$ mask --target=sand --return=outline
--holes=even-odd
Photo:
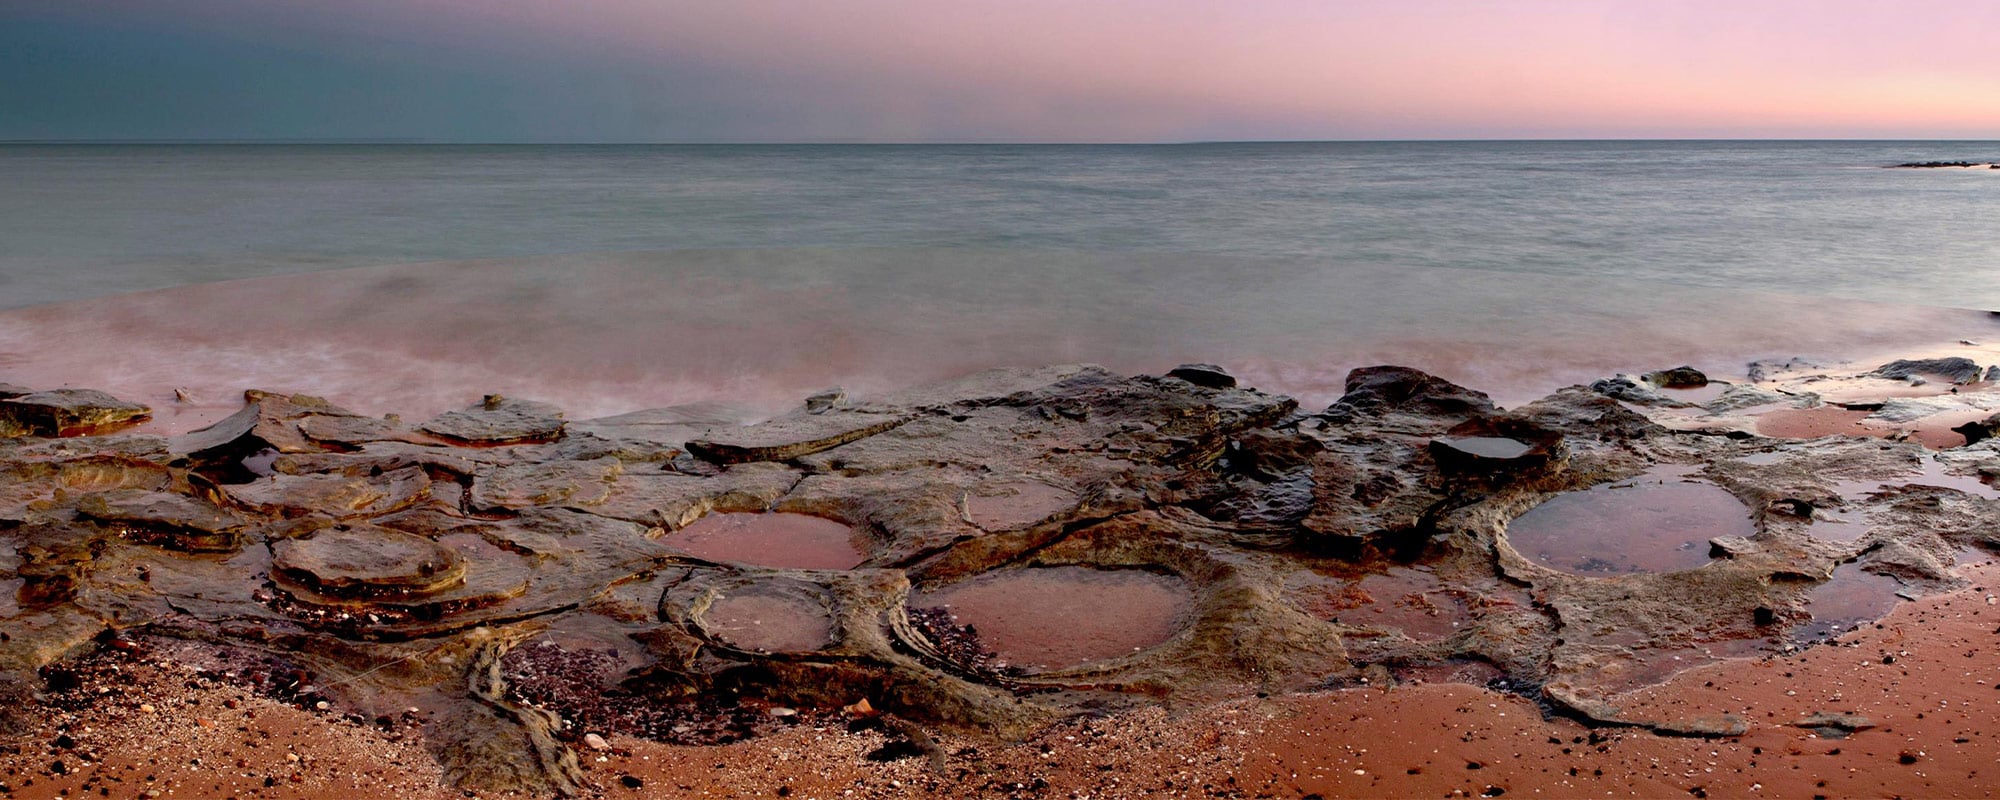
[[[1780,797],[1992,797],[2000,765],[2000,655],[1990,645],[2000,626],[2000,564],[1965,567],[1971,587],[1902,604],[1879,622],[1790,655],[1712,663],[1615,699],[1628,713],[1735,714],[1749,721],[1746,735],[1719,739],[1679,738],[1550,718],[1526,698],[1464,683],[1407,683],[1142,712],[1062,723],[1017,744],[944,736],[942,763],[890,745],[898,739],[834,709],[810,709],[777,733],[722,746],[678,746],[614,736],[603,750],[576,745],[601,797],[1413,797],[1497,796]],[[45,720],[0,754],[1,795],[23,798],[106,796],[326,798],[453,796],[409,729],[422,720],[354,721],[335,710],[302,710],[138,655],[113,662],[124,685],[91,703]],[[1794,724],[1819,711],[1860,716],[1869,726],[1843,737]]]

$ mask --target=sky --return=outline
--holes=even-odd
[[[1160,142],[1231,140],[1606,138],[2000,138],[2000,3],[1932,0],[835,0],[0,0],[0,140],[395,140],[465,142]]]

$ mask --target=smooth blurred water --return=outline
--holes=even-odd
[[[2000,159],[2000,142],[1623,142],[1217,143],[1165,146],[178,146],[172,145],[0,146],[0,308],[235,278],[416,261],[687,248],[845,247],[1178,253],[1302,262],[1327,271],[1352,266],[1482,269],[1972,307],[2000,305],[2000,171],[1881,170],[1903,160]],[[1210,281],[1170,272],[1178,261],[1131,279],[1192,304],[1210,290]],[[831,277],[853,292],[910,276],[873,274]]]
[[[2000,308],[2000,170],[1887,170],[1899,160],[1993,159],[2000,144],[1539,142],[1256,144],[1125,147],[872,146],[616,147],[184,146],[0,146],[0,383],[97,387],[155,405],[160,428],[184,430],[235,410],[244,388],[311,391],[374,413],[434,414],[494,391],[555,401],[581,416],[692,402],[739,403],[748,416],[777,412],[832,384],[866,394],[992,367],[1093,361],[1123,372],[1160,372],[1187,360],[1219,363],[1256,386],[1322,405],[1340,394],[1347,369],[1389,362],[1422,368],[1518,403],[1607,373],[1690,364],[1727,376],[1764,357],[1856,358],[2000,335],[2000,319],[1931,307]]]

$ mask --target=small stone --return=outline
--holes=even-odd
[[[588,733],[583,738],[584,744],[590,749],[600,751],[610,750],[610,744],[601,735],[594,733]]]
[[[773,707],[768,710],[768,714],[774,717],[784,718],[797,716],[798,712],[794,709],[787,707]]]
[[[841,403],[846,399],[846,393],[841,387],[836,387],[813,394],[805,399],[805,407],[808,413],[817,414],[830,410]]]
[[[619,778],[619,782],[625,787],[629,789],[638,789],[644,787],[644,781],[640,778],[630,775],[624,775]]]
[[[1709,378],[1702,372],[1691,366],[1683,366],[1647,373],[1643,378],[1648,382],[1661,388],[1699,388],[1709,384]]]
[[[138,709],[143,713],[151,714],[155,712],[156,708],[150,704],[141,704]]]

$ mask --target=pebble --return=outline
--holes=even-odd
[[[588,733],[583,738],[583,742],[589,749],[602,751],[610,749],[609,743],[601,735],[594,733]]]
[[[150,704],[142,704],[138,707],[141,712],[150,714],[155,712],[156,708]]]
[[[771,707],[768,712],[771,716],[778,717],[791,717],[796,716],[798,712],[794,709],[787,707]]]

